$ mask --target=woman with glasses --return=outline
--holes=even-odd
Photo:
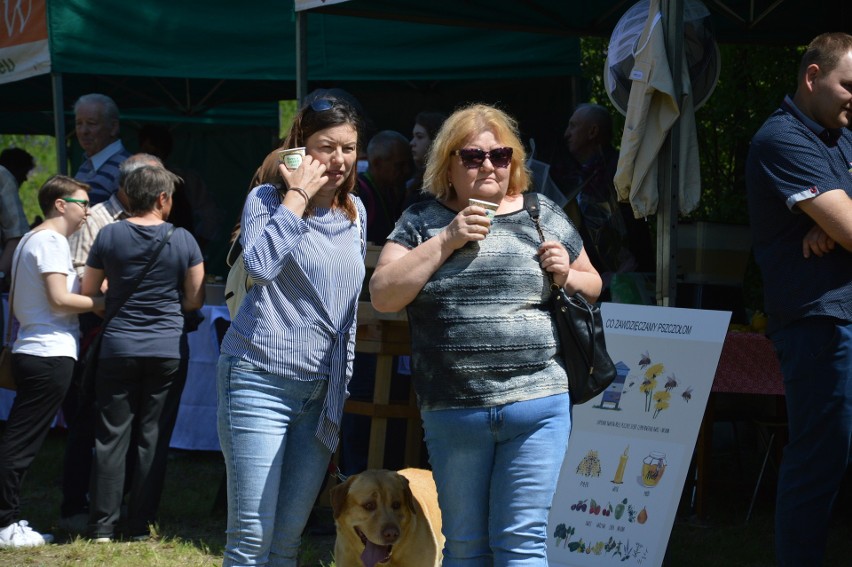
[[[356,302],[364,279],[365,212],[360,200],[350,194],[356,182],[359,118],[352,106],[341,98],[325,95],[304,106],[296,115],[283,147],[306,149],[301,165],[291,170],[279,165],[283,186],[264,182],[251,191],[243,207],[241,239],[245,269],[254,281],[223,340],[218,367],[218,432],[227,470],[228,518],[224,566],[257,565],[296,566],[301,537],[337,443],[344,399],[354,356]]]
[[[437,198],[412,205],[403,214],[382,251],[370,283],[372,303],[380,311],[390,312],[407,308],[412,337],[413,376],[443,517],[444,566],[546,565],[547,518],[571,427],[567,377],[556,348],[556,333],[547,305],[550,284],[547,273],[570,293],[579,292],[593,302],[601,291],[601,279],[588,259],[577,231],[558,206],[540,195],[541,223],[547,240],[543,243],[523,203],[530,179],[515,121],[503,112],[487,105],[474,105],[455,112],[443,125],[430,150],[423,187]]]
[[[47,435],[51,424],[70,385],[79,347],[78,314],[103,308],[103,298],[96,299],[79,294],[79,281],[74,270],[67,238],[86,222],[88,211],[88,186],[66,176],[57,175],[48,179],[38,192],[39,204],[46,220],[22,238],[12,260],[11,313],[20,326],[12,350],[12,369],[17,391],[0,443],[0,547],[28,547],[42,545],[53,540],[50,534],[41,534],[29,527],[28,522],[20,519],[20,492],[21,482]]]

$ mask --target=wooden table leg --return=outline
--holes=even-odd
[[[707,489],[707,474],[713,440],[714,407],[715,399],[714,395],[712,391],[709,397],[697,440],[696,455],[696,470],[694,512],[696,516],[699,520],[706,520],[707,512],[705,508],[705,501]]]
[[[371,417],[370,437],[367,464],[368,469],[379,469],[384,468],[384,457],[387,426],[387,417],[375,417]],[[379,354],[377,358],[373,403],[377,405],[388,405],[390,398],[390,389],[392,374],[393,355]]]

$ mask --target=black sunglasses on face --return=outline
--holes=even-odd
[[[513,153],[513,148],[509,147],[502,147],[500,148],[495,148],[487,152],[481,149],[475,148],[464,148],[453,151],[450,155],[458,155],[461,159],[463,166],[469,169],[476,169],[482,166],[486,158],[490,160],[492,165],[496,168],[505,168],[510,164]]]

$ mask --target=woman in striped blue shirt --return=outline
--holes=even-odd
[[[265,564],[296,567],[301,536],[337,442],[340,420],[354,354],[356,309],[364,274],[364,207],[351,191],[355,184],[359,119],[355,110],[341,98],[323,97],[306,104],[296,116],[284,148],[305,147],[305,157],[297,169],[280,168],[286,187],[283,191],[268,183],[252,189],[243,208],[241,237],[246,271],[256,283],[246,296],[223,341],[218,368],[218,432],[225,460],[228,480],[228,522],[224,566]]]

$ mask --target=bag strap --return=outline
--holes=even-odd
[[[523,204],[525,209],[533,221],[542,243],[546,240],[545,239],[540,223],[540,207],[538,195],[536,192],[528,192],[523,195],[524,199]],[[556,285],[550,272],[545,271],[546,274],[551,284],[551,287],[560,287]]]
[[[236,237],[230,246],[228,253],[226,257],[226,264],[229,269],[233,267],[237,259],[242,251],[242,246],[240,242],[240,238],[241,234],[237,233]]]
[[[583,309],[586,313],[584,319],[587,324],[591,326],[590,332],[590,336],[594,336],[594,306],[580,294],[577,293],[570,297],[566,294],[561,294],[557,297],[560,302],[569,301],[576,307]],[[524,193],[524,207],[532,219],[543,243],[545,239],[540,224],[540,212],[539,201],[537,193],[532,192]],[[594,340],[591,340],[589,346],[590,353],[589,364],[590,369],[589,374],[594,373],[594,365],[596,358],[596,345]],[[551,291],[561,289],[554,281],[551,273],[545,271],[551,283]],[[562,305],[563,311],[566,306]]]
[[[128,292],[121,300],[111,314],[105,315],[101,328],[103,329],[110,320],[118,313],[129,298],[136,290],[141,282],[148,273],[154,262],[172,235],[175,229],[174,225],[170,225],[163,239],[153,247],[153,252],[146,265],[136,277],[132,283]]]
[[[5,338],[2,346],[8,344],[11,339],[12,330],[14,318],[14,305],[13,303],[16,277],[18,273],[18,269],[23,251],[23,246],[27,240],[29,240],[36,231],[32,231],[20,240],[16,248],[18,251],[18,256],[12,269],[10,289],[8,298],[9,314],[8,319],[4,323],[6,326]]]

